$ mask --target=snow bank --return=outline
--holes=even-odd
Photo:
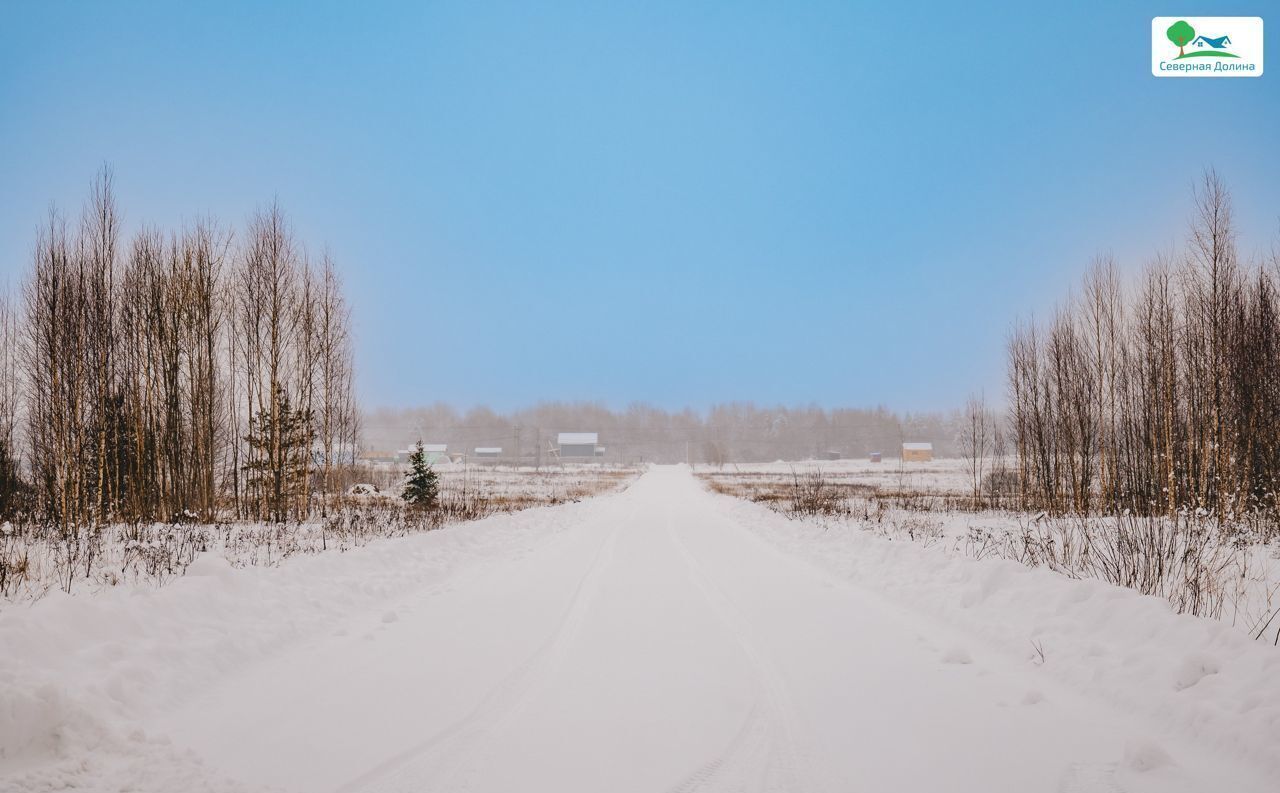
[[[736,519],[766,541],[837,576],[984,639],[999,649],[1039,663],[1042,649],[1044,669],[1080,692],[1123,706],[1167,726],[1202,744],[1280,772],[1280,651],[1220,621],[1175,614],[1166,601],[1094,580],[1076,580],[1002,559],[976,560],[947,555],[945,549],[878,537],[846,524],[790,519],[764,507],[727,496],[716,496]],[[1135,750],[1134,764],[1156,763],[1150,754]],[[964,663],[958,650],[954,662]]]
[[[440,582],[497,554],[494,549],[517,550],[544,543],[592,515],[598,504],[590,502],[496,516],[419,535],[377,542],[352,551],[294,558],[275,568],[235,568],[210,553],[197,558],[184,577],[159,590],[144,586],[121,586],[71,595],[56,591],[32,605],[8,605],[0,614],[0,791],[40,791],[74,787],[93,790],[130,789],[139,779],[155,790],[233,790],[235,786],[211,776],[195,757],[178,752],[165,739],[149,736],[136,726],[146,714],[172,706],[232,672],[324,631],[336,622]]]

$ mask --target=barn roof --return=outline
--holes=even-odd
[[[502,454],[502,447],[476,447],[473,453],[480,454]]]
[[[562,446],[567,445],[596,445],[598,442],[598,433],[576,432],[563,432],[558,434],[558,444]]]
[[[932,451],[933,448],[932,443],[926,442],[904,442],[902,445],[903,450],[920,451]]]

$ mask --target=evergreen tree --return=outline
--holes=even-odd
[[[439,485],[438,475],[427,461],[422,443],[419,441],[410,458],[410,468],[402,495],[405,501],[412,506],[424,509],[434,509],[438,505]]]
[[[311,415],[309,411],[293,408],[287,390],[278,386],[275,393],[276,416],[264,409],[250,418],[249,434],[245,439],[249,445],[250,462],[243,466],[249,492],[258,506],[258,518],[280,522],[288,519],[291,504],[301,502],[297,510],[298,515],[305,514],[310,453],[313,439]]]

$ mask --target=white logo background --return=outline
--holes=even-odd
[[[1259,17],[1155,17],[1152,21],[1152,74],[1159,77],[1260,77],[1263,72],[1263,20]],[[1167,34],[1169,27],[1182,19],[1194,28],[1196,35],[1217,38],[1229,35],[1231,43],[1226,50],[1240,57],[1236,58],[1201,57],[1178,59],[1178,47],[1169,40]],[[1191,64],[1209,69],[1180,70],[1169,68],[1174,64],[1180,67]],[[1203,50],[1190,42],[1184,49],[1188,52]],[[1254,64],[1253,70],[1241,70],[1237,67]],[[1222,64],[1224,71],[1215,70],[1215,64]]]

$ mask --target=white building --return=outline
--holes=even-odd
[[[598,446],[598,433],[590,432],[563,432],[558,434],[557,442],[560,459],[593,459],[604,454],[604,447]]]
[[[442,460],[447,461],[447,444],[423,444],[422,446],[427,464],[434,464]],[[397,453],[397,462],[408,462],[411,456],[416,450],[416,444],[406,449],[399,450]]]

